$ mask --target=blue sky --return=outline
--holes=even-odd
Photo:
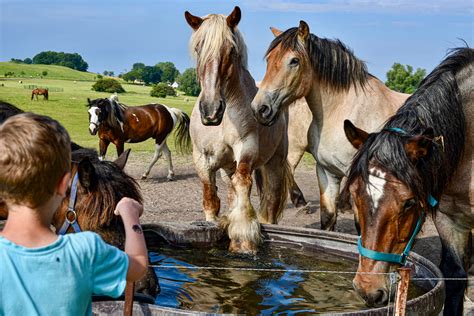
[[[446,0],[331,0],[318,1],[298,0],[245,0],[235,1],[183,0],[168,1],[160,0],[86,0],[82,1],[76,0],[0,0],[0,61],[7,61],[11,58],[30,58],[42,51],[49,50],[80,53],[89,65],[89,71],[96,72],[112,70],[117,74],[130,69],[133,63],[142,62],[150,66],[162,61],[173,61],[180,71],[195,65],[188,52],[188,43],[191,31],[184,18],[184,10],[200,16],[212,13],[229,14],[236,4],[242,9],[242,19],[239,25],[247,44],[249,52],[249,69],[257,81],[263,78],[266,66],[263,55],[273,37],[268,27],[273,26],[283,30],[298,25],[299,20],[305,20],[310,25],[310,31],[320,37],[338,38],[351,48],[358,57],[367,62],[369,71],[384,81],[387,71],[394,62],[425,68],[429,72],[442,60],[449,48],[463,45],[461,38],[474,47],[474,1]]]

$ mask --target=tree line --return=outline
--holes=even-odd
[[[77,53],[70,53],[50,51],[45,51],[39,53],[32,58],[25,58],[24,60],[12,58],[11,61],[15,63],[34,64],[57,65],[66,67],[80,71],[87,71],[88,67],[88,63],[84,61],[81,55]]]

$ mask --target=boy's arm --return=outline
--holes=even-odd
[[[126,235],[125,246],[125,251],[129,258],[129,265],[127,275],[127,281],[137,281],[147,272],[148,260],[147,250],[143,233],[139,221],[139,217],[143,212],[143,206],[135,200],[125,197],[120,200],[115,210],[115,214],[121,216],[123,221]]]

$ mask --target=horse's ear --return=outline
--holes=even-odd
[[[131,149],[128,149],[122,153],[114,162],[119,168],[123,170],[127,162]]]
[[[308,24],[305,21],[301,20],[298,29],[298,38],[301,42],[306,43],[307,38],[308,40],[309,33],[310,33]]]
[[[193,29],[193,30],[197,30],[201,25],[203,21],[203,19],[199,17],[192,15],[190,12],[186,11],[185,12],[185,18],[187,22]]]
[[[241,19],[241,11],[239,7],[237,6],[235,6],[235,7],[231,14],[226,18],[227,24],[231,29],[233,29],[237,26]]]
[[[433,142],[434,132],[432,128],[428,128],[420,135],[411,137],[405,145],[405,148],[407,155],[412,162],[416,162],[421,158],[427,156],[430,148]]]
[[[357,128],[350,120],[345,120],[344,123],[344,131],[347,138],[354,148],[359,149],[367,139],[369,135],[369,134],[361,129]]]
[[[273,27],[270,27],[270,29],[274,36],[277,37],[283,33],[284,32]]]
[[[85,158],[79,163],[78,168],[79,180],[82,187],[86,189],[88,191],[92,191],[95,187],[97,184],[97,175],[94,167],[92,163],[89,159],[90,158]]]

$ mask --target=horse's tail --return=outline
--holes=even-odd
[[[274,191],[271,185],[267,175],[264,174],[261,169],[255,169],[254,174],[256,187],[260,198],[260,210],[259,214],[263,219],[276,224],[280,220],[283,215],[283,211],[286,207],[288,197],[293,181],[291,167],[286,159],[281,167],[280,180],[281,181],[280,185],[281,187],[279,196],[280,200],[276,213],[269,217],[268,210],[269,207],[268,204],[272,199],[272,195],[274,195]]]
[[[190,123],[190,119],[188,115],[183,111],[177,108],[167,108],[176,116],[177,120],[175,143],[175,147],[177,148],[180,153],[185,154],[190,153],[191,149],[191,140],[189,131]]]

